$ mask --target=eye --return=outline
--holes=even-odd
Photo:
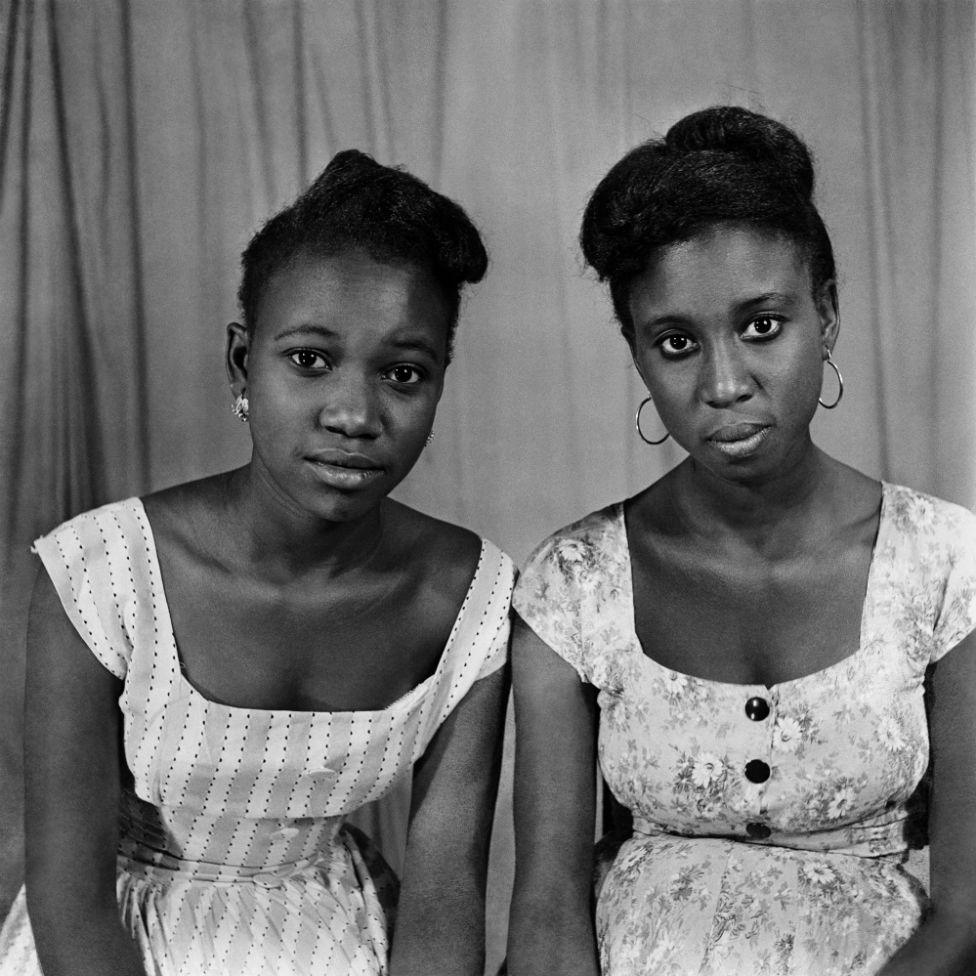
[[[386,370],[383,375],[394,382],[401,385],[415,385],[421,382],[425,378],[425,374],[418,367],[411,364],[401,363],[393,366]]]
[[[677,332],[670,332],[658,338],[657,344],[663,356],[670,359],[682,358],[699,348],[697,342],[685,333]]]
[[[757,316],[749,322],[741,334],[742,338],[752,341],[761,341],[771,339],[778,335],[782,329],[782,320],[776,316],[765,314]]]
[[[303,348],[295,350],[288,353],[288,358],[297,366],[301,369],[307,371],[320,370],[328,367],[328,363],[322,354],[312,349]]]

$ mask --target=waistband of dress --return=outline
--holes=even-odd
[[[246,883],[269,887],[279,887],[296,878],[319,876],[327,867],[333,852],[322,852],[290,862],[271,866],[254,866],[223,864],[181,859],[168,854],[143,850],[131,853],[120,853],[117,857],[117,865],[120,872],[131,877],[144,879],[153,882],[202,882],[220,884],[233,884]]]
[[[803,854],[859,858],[877,861],[899,862],[908,856],[909,848],[902,837],[893,837],[890,830],[866,830],[860,840],[852,839],[849,832],[842,828],[831,831],[801,834],[772,830],[767,838],[751,836],[744,829],[742,833],[680,834],[669,831],[650,821],[634,816],[633,823],[633,840],[659,840],[670,843],[711,841],[731,843],[751,848],[785,849]]]

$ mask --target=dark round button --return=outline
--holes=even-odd
[[[771,828],[765,824],[756,822],[750,822],[746,824],[746,831],[749,836],[756,839],[767,839],[771,834]]]
[[[745,773],[746,777],[750,782],[757,783],[762,783],[769,779],[770,775],[770,767],[763,760],[750,760],[745,767]]]
[[[748,718],[752,721],[762,721],[768,717],[770,710],[768,702],[764,699],[760,697],[752,697],[745,703],[745,712]]]

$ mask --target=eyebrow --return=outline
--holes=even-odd
[[[441,361],[442,356],[432,344],[423,339],[415,337],[405,337],[400,339],[394,339],[388,344],[397,349],[408,350],[415,350],[425,354],[437,362]]]
[[[315,336],[325,339],[335,339],[339,338],[338,334],[326,326],[315,323],[307,323],[284,329],[274,335],[273,341],[277,342],[285,339]],[[442,357],[433,344],[422,338],[407,335],[401,338],[394,338],[387,343],[391,347],[402,350],[415,350],[428,356],[436,362],[440,362]]]
[[[797,301],[794,295],[779,292],[771,291],[743,301],[734,306],[736,311],[744,311],[770,303],[792,307],[796,305]]]
[[[768,304],[772,304],[792,308],[796,306],[797,300],[795,296],[787,293],[769,291],[735,303],[730,307],[735,314],[741,314]],[[637,328],[653,328],[686,321],[689,317],[681,313],[666,312],[640,323],[634,323]]]
[[[336,333],[324,326],[315,324],[304,324],[281,330],[273,336],[273,342],[286,338],[311,335],[320,336],[326,338],[337,338]]]

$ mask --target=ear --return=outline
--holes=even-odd
[[[237,322],[233,322],[227,325],[226,366],[227,372],[233,394],[237,396],[245,391],[247,386],[247,369],[250,341],[250,335],[245,326]]]
[[[839,333],[840,322],[836,282],[833,278],[822,285],[814,299],[816,308],[820,319],[822,346],[824,357],[833,350]]]

